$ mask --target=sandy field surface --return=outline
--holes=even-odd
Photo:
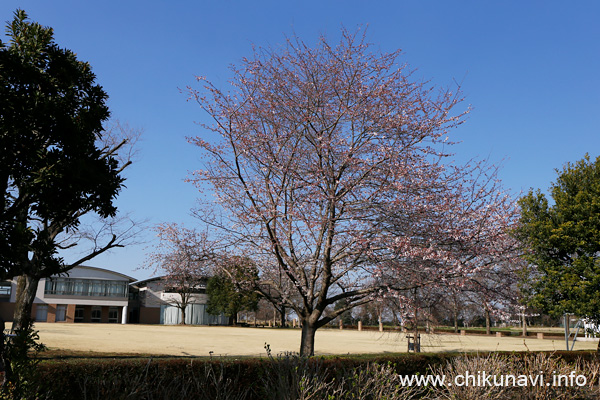
[[[209,356],[211,351],[214,356],[266,356],[265,343],[269,344],[273,355],[286,351],[298,352],[300,341],[300,329],[283,329],[228,327],[102,324],[78,324],[36,323],[35,327],[39,332],[41,342],[52,349],[182,356]],[[316,332],[315,347],[315,354],[337,354],[386,353],[407,352],[407,342],[404,333],[397,333],[328,329],[321,329]],[[565,340],[528,338],[484,336],[463,336],[451,334],[422,335],[422,351],[427,352],[454,351],[508,351],[565,350]],[[596,349],[598,342],[576,342],[575,350]]]

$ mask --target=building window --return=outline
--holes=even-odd
[[[108,321],[110,323],[118,323],[118,308],[116,307],[111,307],[109,308]]]
[[[91,322],[101,322],[101,307],[97,306],[93,306],[92,308],[91,317]]]
[[[47,321],[47,317],[48,307],[47,305],[38,304],[36,307],[36,314],[35,321],[38,322],[45,322]]]
[[[0,296],[3,296],[10,297],[11,293],[11,282],[0,282]]]
[[[45,288],[45,294],[56,295],[88,296],[99,297],[128,297],[128,281],[119,281],[92,279],[66,278],[60,278],[50,278],[46,279]]]
[[[55,317],[55,321],[58,322],[66,321],[66,316],[67,306],[65,305],[57,305]]]
[[[80,306],[79,306],[75,308],[74,322],[83,322],[84,318],[84,308]]]

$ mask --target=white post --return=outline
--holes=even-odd
[[[128,306],[123,306],[122,313],[122,324],[127,324],[127,320]]]
[[[527,335],[527,325],[525,311],[525,306],[523,306],[522,309],[522,324],[523,336],[526,337]]]
[[[565,333],[566,349],[568,352],[569,348],[569,344],[570,328],[569,324],[570,324],[569,318],[569,314],[565,312],[564,317],[564,327]]]

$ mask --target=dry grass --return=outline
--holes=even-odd
[[[281,352],[298,352],[300,341],[300,329],[293,329],[187,326],[97,324],[84,324],[38,323],[34,326],[39,332],[41,341],[51,349],[76,353],[81,352],[92,352],[114,354],[165,355],[180,356],[265,356],[265,343],[269,344],[274,354]],[[422,335],[422,350],[426,352],[457,351],[549,351],[566,349],[564,340],[540,340],[535,338],[501,337],[479,335],[471,336],[463,336],[451,334]],[[316,333],[315,350],[316,354],[349,354],[386,353],[406,352],[408,346],[403,333],[321,329]],[[598,342],[576,342],[575,350],[595,350]]]

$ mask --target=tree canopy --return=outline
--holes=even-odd
[[[116,138],[104,136],[104,124],[109,117],[106,92],[96,83],[96,78],[89,64],[79,60],[71,50],[60,48],[54,41],[52,29],[30,21],[24,10],[17,10],[12,21],[7,24],[8,42],[0,41],[0,183],[0,278],[26,277],[19,281],[14,327],[31,313],[31,305],[39,279],[62,272],[111,248],[119,245],[117,235],[111,231],[106,243],[94,247],[89,253],[74,264],[67,265],[59,255],[60,235],[77,231],[81,216],[94,212],[101,218],[115,217],[117,211],[114,201],[123,186],[124,179],[120,174],[130,161],[119,162],[117,155],[129,139],[111,141]]]
[[[440,89],[414,78],[407,65],[398,63],[400,52],[383,53],[376,51],[363,34],[343,30],[339,42],[331,43],[324,36],[312,47],[295,37],[279,48],[256,48],[253,55],[232,68],[231,91],[222,90],[200,77],[203,87],[190,93],[214,123],[204,125],[205,134],[189,140],[201,148],[205,163],[192,179],[203,189],[210,184],[217,203],[201,205],[196,214],[230,239],[231,249],[255,259],[263,280],[272,283],[264,295],[293,309],[302,321],[301,355],[313,355],[315,330],[349,309],[364,304],[392,287],[396,293],[418,286],[447,284],[463,279],[474,270],[484,268],[507,256],[506,228],[516,220],[513,204],[500,188],[492,171],[476,163],[460,167],[449,163],[450,131],[462,123],[466,111],[455,111],[461,100],[460,90]],[[334,305],[344,298],[346,306],[334,309]]]
[[[518,236],[530,249],[526,256],[527,261],[535,267],[535,278],[529,285],[529,301],[533,307],[537,307],[557,317],[564,313],[571,313],[600,322],[600,157],[592,161],[587,154],[585,158],[575,163],[567,163],[561,171],[557,170],[558,178],[550,188],[550,200],[539,190],[532,190],[525,196],[520,199],[519,204],[522,209]]]
[[[233,257],[227,260],[223,259],[227,266],[221,265],[218,273],[213,276],[207,281],[206,292],[208,296],[208,304],[207,311],[212,314],[216,315],[223,313],[231,318],[234,325],[237,325],[237,314],[242,311],[256,311],[258,307],[258,303],[260,296],[256,289],[259,284],[258,270],[249,259],[241,257]]]
[[[153,268],[154,272],[162,274],[162,279],[166,288],[177,295],[166,298],[165,301],[179,309],[181,314],[181,324],[186,324],[186,308],[195,301],[200,288],[204,288],[207,280],[214,270],[214,261],[216,257],[214,243],[208,240],[207,235],[175,224],[162,223],[155,227],[159,241],[154,247],[154,251],[148,254],[145,268]]]

